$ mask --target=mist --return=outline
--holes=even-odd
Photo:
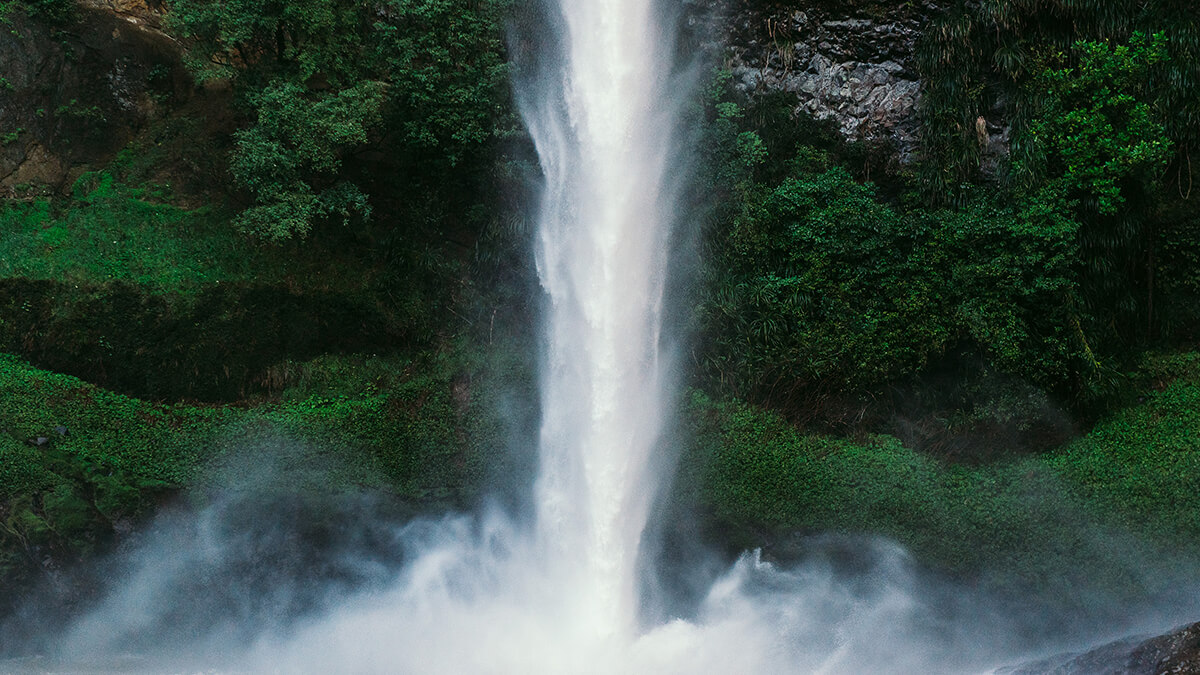
[[[920,566],[900,545],[874,536],[808,535],[789,542],[790,560],[769,560],[760,550],[743,553],[731,563],[713,548],[692,542],[689,564],[656,566],[668,588],[704,588],[693,596],[676,593],[671,609],[630,635],[598,634],[554,576],[554,564],[532,553],[531,530],[493,508],[477,514],[411,518],[379,496],[281,497],[269,482],[260,479],[235,485],[209,505],[197,508],[182,505],[163,514],[130,545],[90,571],[96,591],[75,606],[55,607],[51,588],[0,630],[4,672],[113,672],[716,673],[981,673],[1134,634],[1163,632],[1200,612],[1191,564],[1169,560],[1146,561],[1133,538],[1105,543],[1113,562],[1161,592],[1138,598],[1107,592],[1102,583],[1063,590],[1078,601],[1069,606],[1034,595],[1006,596],[983,590],[977,580],[955,580]]]

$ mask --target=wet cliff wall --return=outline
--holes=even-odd
[[[135,0],[86,0],[79,3],[69,17],[55,21],[27,14],[18,6],[10,7],[2,20],[0,35],[0,197],[20,197],[68,191],[78,176],[109,161],[135,134],[189,94],[192,82],[179,60],[180,49],[174,40],[160,30],[161,7]]]

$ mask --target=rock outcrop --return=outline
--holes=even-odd
[[[1150,638],[1134,638],[1118,641],[1082,654],[1065,655],[1014,668],[997,671],[1000,675],[1200,675],[1200,623],[1195,623],[1158,637]]]
[[[854,2],[831,4],[815,1],[790,4],[789,8],[756,9],[742,5],[729,11],[725,65],[733,72],[738,87],[750,92],[785,91],[796,95],[796,108],[820,120],[832,120],[846,140],[891,144],[902,163],[910,161],[915,155],[917,140],[916,110],[921,88],[914,61],[921,29],[939,9],[930,1],[859,6]]]
[[[162,0],[78,0],[79,6],[118,17],[135,26],[157,29],[161,27],[161,22],[165,9]]]
[[[188,94],[191,80],[180,64],[178,44],[158,29],[161,12],[143,0],[86,0],[80,3],[78,18],[69,25],[51,26],[11,10],[4,31],[0,31],[0,197],[17,197],[69,190],[75,179],[86,170],[105,163],[151,120],[157,118],[166,102]]]

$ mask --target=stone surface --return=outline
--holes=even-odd
[[[1081,654],[1068,654],[1016,667],[997,671],[997,675],[1200,675],[1200,622],[1154,638],[1131,638],[1115,642]]]
[[[757,9],[745,6],[733,8],[728,16],[726,63],[734,75],[737,86],[748,92],[785,91],[796,95],[796,109],[822,120],[832,120],[846,140],[891,144],[902,163],[914,158],[917,141],[916,110],[920,95],[920,83],[913,59],[922,28],[939,10],[939,5],[926,0],[890,6],[821,3],[814,1],[793,4],[787,9]]]
[[[186,96],[191,90],[190,78],[179,62],[179,44],[157,29],[155,5],[139,0],[84,0],[77,22],[65,27],[47,26],[14,10],[0,36],[0,197],[22,197],[69,190],[74,179],[88,169],[104,164],[159,112],[164,98]]]
[[[922,87],[916,63],[916,54],[923,30],[943,12],[948,4],[942,0],[884,3],[861,0],[791,0],[785,5],[767,5],[757,0],[737,0],[727,5],[715,4],[721,0],[692,0],[692,22],[709,26],[706,42],[722,55],[722,64],[733,72],[737,86],[748,93],[785,92],[795,96],[795,112],[831,121],[845,139],[886,147],[903,166],[917,159],[919,136],[918,110]],[[994,175],[1008,153],[1010,131],[1004,110],[992,110],[976,121],[981,147],[981,168],[985,175]]]

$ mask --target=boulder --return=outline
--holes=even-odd
[[[998,670],[996,675],[1200,675],[1200,623],[1195,623],[1156,637],[1144,637],[1122,639],[1084,653],[1066,654],[1012,668]]]

